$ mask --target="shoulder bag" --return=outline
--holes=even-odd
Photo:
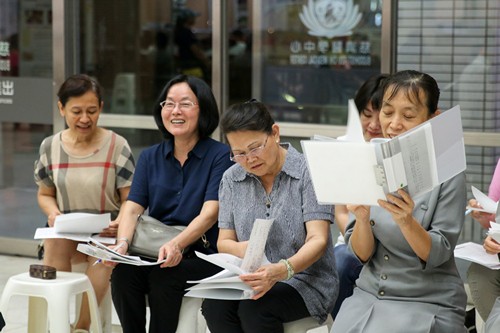
[[[184,226],[173,226],[167,225],[152,217],[147,215],[139,215],[138,217],[134,235],[128,250],[131,255],[136,255],[153,259],[157,259],[160,247],[180,234],[186,227]],[[184,252],[188,251],[185,247]]]

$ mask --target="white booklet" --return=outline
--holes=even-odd
[[[37,228],[35,232],[34,239],[63,238],[84,242],[88,241],[92,235],[100,233],[103,229],[108,227],[111,221],[111,215],[108,213],[102,214],[80,213],[69,213],[56,216],[54,223],[54,227]],[[109,237],[93,236],[99,241],[104,243],[115,244],[115,238]]]
[[[185,296],[214,299],[235,300],[248,299],[252,297],[255,293],[252,288],[240,280],[239,275],[242,274],[253,272],[263,265],[269,263],[264,254],[264,250],[268,235],[274,220],[256,219],[253,227],[244,258],[242,259],[230,254],[224,253],[219,253],[207,255],[202,253],[196,252],[197,256],[222,268],[222,271],[212,276],[201,280],[193,281],[186,281],[189,283],[195,283],[196,285],[186,289],[188,291]]]
[[[139,266],[144,266],[157,265],[165,262],[165,260],[153,262],[143,260],[138,256],[134,256],[121,254],[113,250],[104,244],[92,238],[87,244],[78,244],[77,249],[78,251],[90,256],[97,258],[103,261],[107,261],[127,264]]]
[[[500,269],[500,263],[499,256],[492,254],[487,254],[482,245],[471,242],[460,244],[455,247],[454,254],[456,258],[460,258],[469,261],[482,265],[491,269],[498,270]]]
[[[466,166],[464,141],[459,105],[392,139],[375,139],[370,142],[359,141],[359,135],[355,141],[337,140],[305,140],[301,141],[318,201],[322,204],[350,204],[377,205],[377,199],[386,199],[386,194],[395,192],[400,188],[404,189],[413,197],[427,192],[465,170]],[[351,122],[357,126],[361,123]]]

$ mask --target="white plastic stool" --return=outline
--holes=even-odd
[[[294,321],[286,323],[284,323],[284,333],[329,333],[333,324],[333,318],[329,314],[325,322],[320,325],[317,320],[311,317],[309,317]]]
[[[101,302],[99,306],[99,310],[102,327],[102,333],[112,333],[112,311],[113,313],[112,305],[111,288],[109,287],[107,292]],[[72,272],[86,273],[85,272],[89,263],[85,262],[76,264],[72,264]],[[81,303],[81,296],[79,295],[76,301],[76,310],[77,318],[74,320],[77,321],[80,313]]]
[[[315,318],[309,317],[290,322],[284,324],[284,333],[329,333],[333,324],[333,318],[329,314],[327,318],[323,324],[319,324]],[[210,333],[209,329],[207,328],[205,333]]]
[[[47,332],[47,327],[49,327],[51,333],[68,333],[70,330],[70,300],[71,296],[83,293],[87,293],[89,301],[91,320],[91,330],[95,333],[102,333],[101,325],[96,298],[90,282],[86,275],[79,273],[61,272],[57,272],[57,279],[46,280],[30,277],[28,273],[23,273],[10,277],[3,291],[0,301],[0,311],[5,315],[7,312],[10,298],[15,295],[22,295],[29,296],[29,307],[28,330],[29,333]],[[8,317],[6,321],[8,324]]]
[[[178,324],[176,332],[179,333],[202,333],[206,332],[206,323],[203,316],[199,314],[201,314],[201,307],[203,299],[199,298],[187,297],[183,297],[183,299],[180,310]]]

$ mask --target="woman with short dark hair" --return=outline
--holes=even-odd
[[[47,215],[47,225],[53,228],[56,215],[79,212],[99,214],[110,213],[112,222],[103,232],[103,236],[115,237],[118,226],[120,205],[126,200],[131,186],[135,163],[129,145],[125,139],[112,131],[98,126],[98,120],[103,108],[102,89],[96,80],[84,74],[75,74],[66,79],[58,91],[58,108],[67,125],[66,129],[47,138],[40,144],[40,155],[35,164],[35,181],[38,186],[38,203],[43,213]],[[71,271],[73,263],[88,262],[86,273],[90,280],[99,303],[105,295],[109,287],[110,268],[102,265],[94,265],[96,258],[84,255],[76,250],[78,242],[63,238],[56,238],[44,240],[44,264],[56,267],[60,271]],[[84,296],[78,321],[74,327],[76,332],[86,332],[90,325],[90,315],[87,298]]]
[[[217,245],[220,252],[227,253],[243,258],[255,219],[274,219],[266,242],[265,255],[270,263],[262,265],[255,272],[240,275],[240,279],[254,290],[252,299],[239,301],[205,299],[202,310],[211,332],[223,333],[254,332],[283,332],[283,323],[311,316],[319,322],[324,321],[332,309],[338,292],[338,283],[333,254],[333,246],[330,231],[330,224],[332,220],[332,206],[318,204],[304,156],[287,143],[280,143],[279,127],[274,121],[264,104],[254,101],[232,105],[223,115],[221,127],[231,147],[231,159],[238,163],[225,172],[220,187],[219,237]]]
[[[139,158],[130,193],[123,208],[118,232],[117,252],[126,253],[134,234],[137,217],[148,209],[149,215],[168,225],[182,225],[187,227],[177,236],[159,248],[158,260],[167,260],[160,265],[150,266],[115,265],[111,279],[112,297],[124,333],[145,332],[146,316],[146,295],[151,312],[149,332],[176,332],[181,304],[188,281],[201,279],[218,272],[219,268],[195,256],[194,251],[213,254],[216,250],[217,234],[218,194],[219,184],[223,173],[231,164],[228,146],[209,137],[218,125],[218,111],[214,96],[206,83],[200,79],[180,74],[168,82],[159,97],[154,110],[154,118],[165,140],[144,150]],[[209,242],[207,248],[197,242],[204,234]]]

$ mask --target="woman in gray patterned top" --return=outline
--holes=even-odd
[[[232,105],[223,116],[221,126],[231,147],[231,159],[237,163],[225,172],[219,188],[219,229],[218,248],[220,252],[229,253],[242,258],[245,253],[255,218],[274,219],[265,248],[265,254],[270,263],[262,266],[253,273],[239,275],[242,281],[253,288],[256,295],[249,300],[205,300],[202,309],[211,332],[223,333],[228,332],[283,332],[283,323],[311,316],[320,322],[324,321],[332,309],[338,293],[338,281],[334,261],[330,225],[332,218],[332,206],[318,204],[307,168],[305,158],[289,144],[280,144],[279,128],[263,104],[254,100],[245,103]]]

